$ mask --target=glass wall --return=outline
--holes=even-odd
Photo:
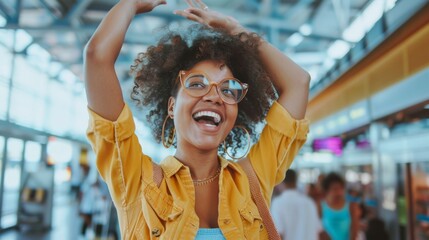
[[[22,30],[10,30],[0,29],[0,53],[2,57],[0,59],[0,120],[3,120],[34,129],[61,136],[67,136],[83,140],[87,121],[86,100],[83,89],[83,82],[67,68],[54,60],[48,52],[37,44],[32,42],[32,37]],[[16,49],[17,53],[13,54],[12,49]],[[12,41],[16,36],[16,42]]]
[[[36,172],[38,169],[41,163],[42,151],[42,147],[40,143],[32,141],[27,141],[26,144],[24,156],[25,164],[25,171],[28,172]]]
[[[0,29],[0,176],[3,180],[0,189],[0,196],[2,201],[0,221],[0,230],[15,226],[18,221],[20,194],[23,183],[23,177],[29,172],[37,172],[42,165],[42,152],[47,150],[41,147],[44,143],[48,144],[47,138],[34,135],[33,129],[42,132],[49,136],[53,135],[70,139],[85,140],[85,132],[88,120],[83,81],[79,78],[65,66],[57,61],[44,49],[24,30],[14,30]],[[62,174],[58,175],[62,182],[69,181],[70,171],[66,172],[70,156],[70,151],[64,151],[64,147],[57,151],[55,161],[60,162],[62,157],[68,156],[66,161],[61,162]],[[17,131],[9,131],[11,126],[13,128],[18,125]],[[21,137],[21,131],[26,132]]]
[[[3,169],[4,161],[3,157],[4,153],[5,139],[3,136],[0,136],[0,180],[2,177],[2,172],[1,170]],[[0,191],[2,191],[1,186],[0,187]]]
[[[21,139],[9,138],[6,151],[7,151],[7,161],[5,161],[4,181],[3,192],[3,201],[1,221],[1,228],[6,228],[14,226],[17,224],[17,219],[19,200],[21,181],[21,174],[23,151],[24,147],[24,143]]]
[[[410,191],[412,198],[413,211],[412,216],[414,224],[413,234],[416,240],[425,240],[429,239],[429,183],[429,162],[419,162],[411,164],[411,185],[412,189]]]
[[[5,46],[0,44],[0,56],[2,56],[0,59],[0,117],[1,121],[6,119],[9,94],[9,84],[11,73],[10,74],[11,68],[12,56],[9,51]],[[0,37],[1,39],[1,35],[0,33]]]

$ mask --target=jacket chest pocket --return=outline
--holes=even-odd
[[[143,212],[147,211],[145,215],[151,236],[151,239],[172,239],[179,234],[178,224],[181,218],[184,209],[174,202],[172,197],[166,193],[162,192],[155,186],[148,185],[144,191],[144,196],[146,201],[149,206],[143,206]]]
[[[256,206],[252,201],[247,201],[239,211],[242,221],[243,225],[244,235],[246,239],[266,239],[264,238],[260,238],[265,235],[264,227],[263,222],[257,207]]]

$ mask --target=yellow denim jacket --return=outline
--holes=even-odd
[[[90,110],[90,120],[87,135],[96,154],[96,161],[97,167],[102,177],[106,182],[118,213],[122,239],[194,239],[199,228],[199,220],[195,210],[195,195],[193,182],[188,168],[172,156],[166,158],[160,163],[164,176],[159,188],[153,180],[153,170],[151,158],[144,154],[135,134],[135,126],[130,109],[125,105],[118,119],[114,122],[105,119]],[[266,201],[269,206],[274,186],[283,180],[286,171],[306,139],[308,128],[308,120],[295,120],[290,115],[279,103],[274,102],[266,118],[267,123],[263,130],[257,143],[252,146],[248,156],[260,182],[261,190]],[[252,200],[248,180],[242,168],[236,163],[219,157],[221,164],[221,171],[219,179],[219,206],[214,206],[219,208],[218,224],[225,238],[229,240],[246,239],[269,239],[257,207]]]

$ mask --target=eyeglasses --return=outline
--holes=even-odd
[[[191,72],[186,77],[186,72],[182,70],[179,73],[179,78],[182,85],[185,91],[191,96],[196,97],[200,97],[204,96],[209,92],[214,84],[218,93],[221,98],[225,103],[230,104],[237,104],[243,99],[246,94],[248,90],[248,85],[245,83],[241,83],[238,79],[232,78],[226,78],[217,83],[210,80],[204,73],[196,72]]]

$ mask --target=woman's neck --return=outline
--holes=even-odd
[[[191,175],[194,180],[200,179],[204,179],[211,176],[215,174],[219,167],[220,163],[218,159],[218,153],[217,149],[209,150],[201,150],[194,147],[193,149],[183,147],[178,144],[176,152],[174,156],[181,162],[188,167],[189,167]]]
[[[345,198],[343,199],[337,199],[327,198],[327,202],[330,207],[337,210],[340,209],[341,209],[345,206],[344,205],[346,202]]]

